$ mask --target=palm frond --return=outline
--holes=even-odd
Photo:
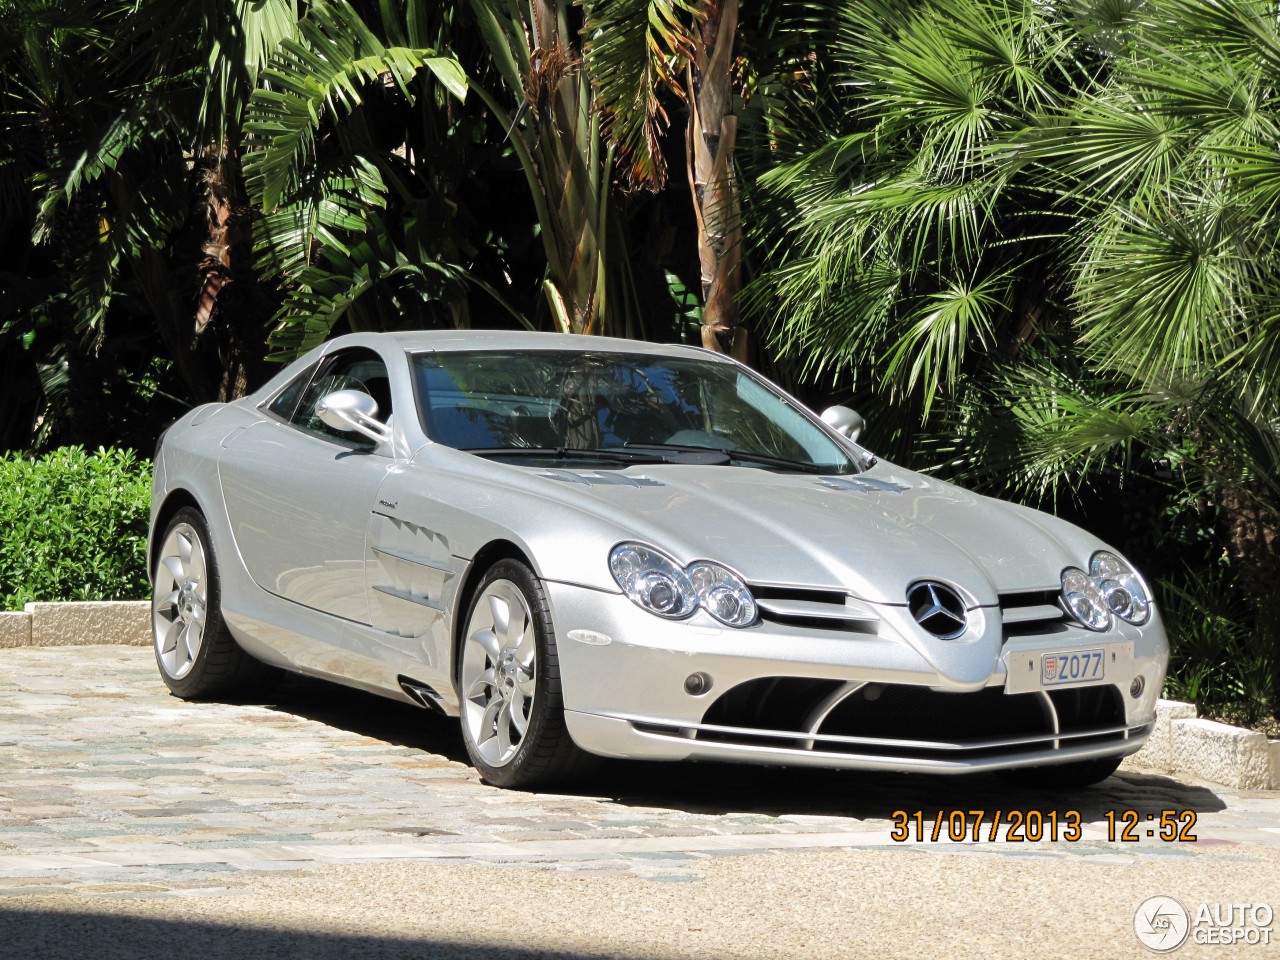
[[[340,233],[359,234],[368,227],[368,212],[386,207],[386,187],[378,168],[360,156],[340,158],[320,164],[304,172],[300,187],[290,199],[254,224],[254,249],[259,269],[282,276],[288,282],[296,279],[311,263],[313,246],[318,243],[341,247]]]
[[[1121,372],[1140,383],[1159,383],[1182,377],[1198,378],[1235,345],[1242,332],[1244,297],[1252,266],[1235,227],[1241,216],[1229,207],[1215,209],[1195,194],[1211,187],[1199,184],[1175,202],[1152,205],[1134,203],[1127,209],[1115,209],[1090,238],[1076,273],[1075,296],[1080,308],[1080,325],[1091,354],[1104,366]]]
[[[661,87],[682,94],[678,73],[693,51],[693,32],[704,12],[707,0],[586,0],[584,7],[584,54],[598,105],[606,117],[606,133],[619,146],[629,184],[657,191],[665,183],[665,166],[657,138],[668,121],[658,98]]]
[[[1172,399],[1162,402],[1110,379],[1041,352],[997,367],[982,382],[968,381],[924,440],[923,447],[954,476],[988,489],[1034,502],[1076,496],[1080,490],[1103,472],[1126,468],[1139,456],[1156,457],[1165,455],[1163,430],[1178,402]]]
[[[296,285],[274,317],[270,344],[279,355],[294,356],[329,338],[340,319],[352,330],[395,330],[408,326],[423,327],[441,326],[423,313],[433,303],[439,305],[449,302],[452,287],[462,286],[463,279],[455,266],[438,260],[411,260],[399,246],[390,226],[379,215],[368,213],[366,232],[352,240],[321,245],[317,261],[296,274]]]
[[[1220,50],[1238,63],[1261,62],[1272,74],[1280,72],[1280,27],[1271,4],[1254,0],[1160,0],[1158,7],[1161,16],[1153,21],[1153,27],[1169,47],[1181,44],[1189,46],[1210,45]]]
[[[377,82],[395,83],[406,97],[412,98],[409,87],[419,69],[429,69],[450,93],[462,100],[468,86],[460,65],[452,58],[435,55],[433,50],[386,46],[370,31],[346,0],[321,0],[312,6],[300,27],[301,40],[286,40],[261,77],[263,85],[253,92],[245,128],[250,148],[243,161],[249,194],[269,213],[300,187],[301,173],[314,157],[314,138],[323,110],[338,115],[348,114],[364,101],[364,86]]]
[[[1105,198],[1128,193],[1147,195],[1169,180],[1189,150],[1192,137],[1187,120],[1169,115],[1134,95],[1113,93],[1079,102],[1062,122],[1046,122],[1021,134],[1023,156],[1047,167],[1070,183],[1069,194],[1074,197]]]
[[[1007,273],[963,280],[954,279],[942,289],[924,297],[914,311],[904,319],[906,328],[893,346],[887,359],[887,375],[905,382],[908,391],[919,388],[923,395],[926,417],[940,392],[954,385],[969,349],[990,349],[994,344],[998,317],[1009,310],[1010,278]]]

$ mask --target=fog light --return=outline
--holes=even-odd
[[[1130,686],[1130,693],[1131,697],[1136,699],[1141,696],[1145,688],[1145,680],[1143,676],[1139,675],[1134,678]]]
[[[712,685],[712,680],[707,674],[699,672],[690,675],[684,682],[684,688],[688,694],[695,696],[700,695],[708,691]]]

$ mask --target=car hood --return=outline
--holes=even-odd
[[[882,462],[866,472],[850,476],[821,476],[722,466],[660,465],[622,471],[561,468],[535,471],[545,494],[615,524],[627,537],[656,545],[682,563],[708,558],[732,567],[750,583],[840,588],[872,602],[903,604],[907,585],[923,578],[951,582],[975,604],[996,604],[1000,593],[1058,589],[1064,566],[1085,564],[1101,543],[1077,528],[1047,514],[973,494],[961,488]]]

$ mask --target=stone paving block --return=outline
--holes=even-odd
[[[1194,704],[1178,701],[1161,699],[1157,701],[1157,712],[1155,725],[1149,740],[1139,752],[1127,758],[1124,762],[1124,767],[1172,772],[1174,768],[1173,739],[1173,725],[1176,721],[1197,718],[1197,710]]]
[[[145,601],[119,601],[115,602],[52,603],[28,603],[25,608],[31,623],[31,645],[40,647],[55,646],[117,644],[144,646],[151,644],[149,603]]]
[[[1268,789],[1276,786],[1272,779],[1271,744],[1264,734],[1205,719],[1181,719],[1173,722],[1173,748],[1178,771],[1184,771],[1204,779],[1241,789]]]
[[[31,618],[28,613],[24,612],[0,612],[0,648],[8,648],[28,646],[31,644]]]

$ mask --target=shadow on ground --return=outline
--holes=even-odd
[[[312,960],[412,958],[416,960],[487,960],[498,957],[514,960],[600,960],[620,954],[533,950],[509,943],[463,943],[428,939],[226,926],[204,922],[170,921],[97,913],[27,910],[0,907],[0,960],[59,960],[70,957],[90,957],[100,960],[167,960],[177,957],[240,960],[277,960],[282,956]]]
[[[290,673],[281,683],[267,706],[271,709],[399,746],[422,750],[461,763],[468,761],[456,720],[446,718],[425,709],[329,682]]]
[[[1101,820],[1110,811],[1136,810],[1141,817],[1166,810],[1221,811],[1227,805],[1211,790],[1158,775],[1121,771],[1100,784],[1088,788],[1054,789],[1019,786],[992,774],[952,776],[766,767],[715,763],[673,763],[603,761],[590,779],[556,788],[556,793],[605,798],[626,806],[677,810],[708,815],[743,813],[772,817],[796,814],[888,820],[895,810],[922,811],[925,816],[955,810],[1036,810],[1042,813],[1077,811],[1085,822]],[[418,749],[464,764],[467,760],[457,721],[405,704],[319,680],[290,675],[280,686],[273,709],[394,744]]]

